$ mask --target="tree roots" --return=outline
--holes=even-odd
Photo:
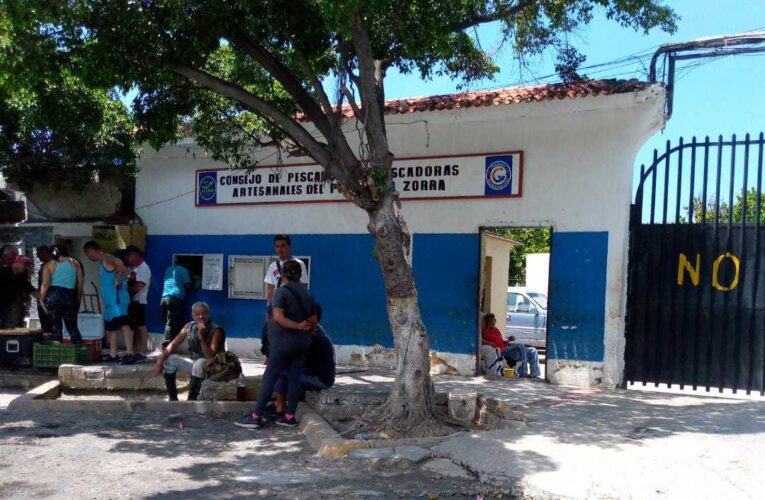
[[[444,436],[454,432],[454,429],[436,415],[433,411],[410,413],[406,411],[406,406],[388,401],[376,408],[367,412],[361,417],[351,423],[342,434],[347,439],[359,434],[373,433],[384,439],[397,438],[413,438],[436,437]]]

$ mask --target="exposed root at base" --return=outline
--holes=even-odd
[[[399,412],[394,412],[390,400],[375,409],[367,412],[361,417],[351,423],[341,435],[347,438],[351,438],[355,435],[365,433],[374,433],[385,439],[396,438],[410,438],[439,437],[448,435],[454,432],[454,428],[444,421],[438,418],[431,410],[425,413],[408,414],[403,412],[398,408]]]

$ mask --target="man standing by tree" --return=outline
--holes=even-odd
[[[261,333],[261,352],[264,356],[268,356],[268,347],[267,324],[269,319],[271,318],[272,302],[274,291],[286,282],[282,279],[282,267],[285,262],[292,259],[291,252],[291,239],[289,235],[283,234],[279,234],[274,237],[274,248],[278,259],[271,263],[266,273],[264,281],[267,287],[266,295],[267,301],[266,318]],[[308,288],[309,284],[309,280],[307,270],[305,264],[302,260],[296,259],[300,264],[302,271],[300,282],[304,287]]]

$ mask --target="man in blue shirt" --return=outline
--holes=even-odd
[[[162,297],[160,304],[162,310],[163,318],[166,324],[164,333],[163,346],[167,344],[177,336],[184,324],[184,306],[186,290],[192,288],[192,282],[189,271],[184,267],[174,262],[171,266],[167,268],[164,274],[163,290]]]

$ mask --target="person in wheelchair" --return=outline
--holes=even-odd
[[[492,346],[500,350],[502,355],[510,367],[518,362],[518,373],[520,377],[529,378],[538,378],[541,374],[537,349],[522,343],[516,343],[514,337],[509,337],[507,342],[504,340],[500,331],[496,326],[496,316],[492,313],[487,313],[483,318],[481,330],[483,344]]]

